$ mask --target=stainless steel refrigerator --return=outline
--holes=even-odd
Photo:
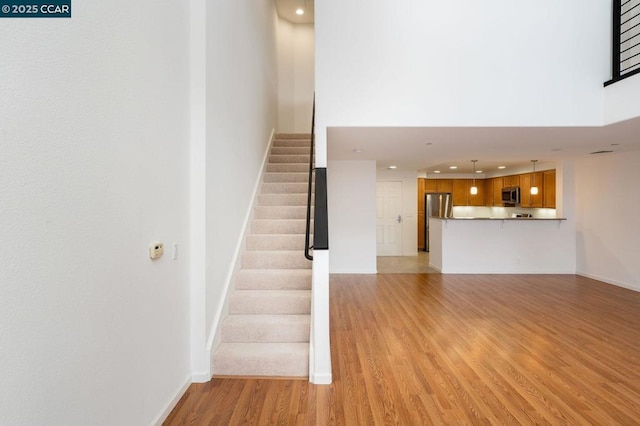
[[[437,218],[448,218],[453,217],[452,204],[452,197],[451,193],[427,193],[424,198],[424,216],[425,224],[424,222],[425,242],[425,251],[429,253],[429,234],[430,218],[434,217]]]

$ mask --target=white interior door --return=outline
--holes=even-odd
[[[377,210],[377,256],[402,256],[402,182],[377,182],[376,192]]]

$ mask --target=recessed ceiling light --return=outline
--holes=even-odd
[[[552,151],[555,152],[559,152],[563,150],[562,148],[553,148]]]
[[[434,144],[430,142],[428,142],[424,144],[427,146],[430,146]]]
[[[477,174],[482,173],[484,172],[481,170],[477,170],[476,173],[479,173]]]
[[[499,166],[496,168],[501,169],[506,169],[506,166]]]
[[[362,149],[353,149],[354,154],[355,153],[359,153],[363,152]]]
[[[589,154],[600,154],[611,153],[614,151],[608,150],[601,150],[599,151],[592,152]]]
[[[438,174],[441,173],[440,170],[434,170],[434,173]]]
[[[453,169],[457,169],[457,166],[451,166],[448,168]]]
[[[617,143],[613,143],[609,145],[613,146],[618,146],[621,144]]]
[[[298,8],[296,11],[297,16],[298,15],[302,15],[304,14],[304,10],[302,8]]]
[[[391,165],[387,168],[389,169],[393,169],[391,170],[397,169],[397,166],[393,165]]]

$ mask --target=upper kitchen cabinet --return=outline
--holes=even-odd
[[[477,194],[471,194],[470,191],[473,184],[473,179],[454,179],[453,182],[452,201],[454,206],[485,206],[485,186],[483,180],[476,179],[476,186],[478,190]]]
[[[437,183],[435,180],[431,179],[421,179],[419,180],[423,182],[423,189],[422,193],[427,192],[438,192],[437,187]]]
[[[535,173],[527,173],[519,176],[521,200],[521,207],[529,207],[538,208],[543,207],[543,195],[544,191],[543,182],[543,172],[537,172]],[[538,194],[531,194],[531,189],[532,185],[538,187]]]
[[[542,185],[544,189],[543,194],[543,208],[556,208],[556,170],[548,170],[543,172],[543,185]]]
[[[468,196],[469,204],[467,205],[474,206],[485,206],[485,198],[486,194],[485,187],[483,180],[476,179],[477,194],[470,194],[470,190],[473,184],[473,180],[468,180]]]
[[[453,182],[452,201],[454,206],[468,206],[468,192],[467,187],[468,187],[466,179],[454,179]]]
[[[503,205],[501,194],[503,186],[503,177],[497,177],[485,179],[484,188],[484,206],[491,206],[502,207]]]
[[[453,192],[453,180],[451,179],[435,179],[436,185],[436,192],[449,192],[449,193]]]
[[[516,187],[520,186],[520,175],[512,175],[510,176],[504,176],[503,179],[503,187]]]

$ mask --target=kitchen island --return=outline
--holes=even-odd
[[[443,273],[478,273],[569,274],[575,273],[575,235],[573,223],[563,218],[430,218],[429,245],[430,249],[429,262],[431,267]]]

